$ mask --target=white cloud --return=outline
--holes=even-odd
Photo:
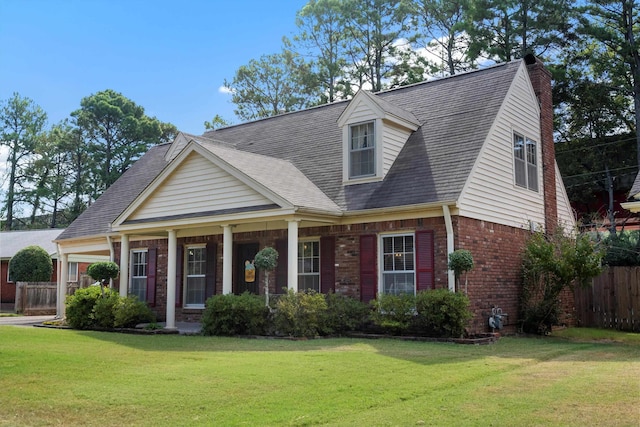
[[[218,93],[225,94],[231,94],[231,96],[234,92],[234,90],[223,85],[218,88]]]

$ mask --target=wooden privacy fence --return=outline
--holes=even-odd
[[[43,315],[56,314],[57,308],[57,282],[16,282],[15,312],[27,315]],[[71,282],[67,284],[67,295],[72,295],[79,287],[78,283]],[[86,281],[81,280],[81,287]]]
[[[640,332],[640,267],[610,267],[605,269],[601,275],[593,279],[592,287],[575,289],[575,302],[577,322],[578,326],[608,328],[627,331]]]

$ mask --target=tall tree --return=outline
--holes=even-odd
[[[470,9],[471,19],[467,21],[467,30],[470,36],[470,55],[472,60],[485,55],[494,60],[504,62],[523,57],[528,53],[547,58],[555,55],[560,48],[564,47],[569,39],[568,34],[570,27],[569,13],[572,9],[573,0],[478,0],[470,3]]]
[[[108,187],[153,145],[163,142],[163,138],[176,129],[171,125],[163,125],[158,119],[145,116],[144,109],[118,92],[109,89],[81,99],[81,108],[71,113],[82,132],[83,137],[90,145],[92,154],[96,163],[100,168],[97,172],[95,179],[97,186],[92,197],[96,197]]]
[[[30,158],[34,153],[37,141],[46,123],[47,117],[45,112],[29,98],[21,97],[18,93],[14,93],[12,97],[2,103],[0,110],[0,145],[8,147],[8,173],[9,177],[5,205],[6,213],[5,230],[11,230],[14,225],[14,210],[16,206],[16,192],[26,177],[24,173]]]
[[[629,130],[635,133],[636,139],[637,162],[640,167],[640,133],[637,129],[640,125],[640,41],[637,36],[640,32],[640,8],[636,0],[592,0],[580,9],[580,23],[579,32],[590,41],[580,52],[580,57],[587,61],[593,80],[608,87],[612,96],[619,96],[625,98],[628,102],[619,113],[621,119],[627,121],[627,126]],[[633,117],[629,118],[633,110]]]
[[[36,224],[36,214],[50,213],[49,228],[55,228],[59,225],[60,213],[66,209],[69,201],[69,197],[73,191],[73,165],[72,158],[75,132],[67,120],[56,125],[41,138],[36,148],[36,154],[28,169],[28,173],[34,185],[30,190],[29,200],[32,205],[31,225]]]
[[[320,102],[327,103],[348,95],[345,91],[344,76],[344,69],[346,65],[345,38],[346,34],[343,30],[344,24],[344,16],[340,0],[311,0],[296,14],[296,24],[300,32],[293,38],[296,45],[308,56],[312,58],[314,66],[312,70],[318,83]]]
[[[231,82],[225,79],[224,86],[232,92],[232,101],[236,106],[235,113],[241,120],[253,120],[272,116],[300,109],[309,105],[311,101],[309,85],[304,79],[309,76],[308,67],[297,54],[286,50],[279,54],[263,55],[257,60],[253,59],[246,65],[240,66]]]
[[[346,19],[344,31],[347,35],[347,51],[351,59],[350,69],[353,81],[358,89],[362,88],[365,84],[369,84],[374,92],[382,90],[385,86],[384,81],[391,73],[397,60],[396,56],[402,43],[408,44],[408,17],[405,5],[401,0],[344,0],[343,5],[344,15]]]
[[[449,76],[474,67],[468,56],[469,40],[465,27],[468,18],[469,0],[409,0],[409,13],[412,18],[413,24],[417,31],[417,39],[420,43],[420,47],[426,50],[430,73],[435,74],[445,71]]]

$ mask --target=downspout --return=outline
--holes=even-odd
[[[447,235],[447,263],[448,265],[449,255],[454,252],[454,235],[452,222],[450,210],[448,205],[442,205]],[[448,269],[448,288],[451,292],[455,292],[455,276],[453,270]]]

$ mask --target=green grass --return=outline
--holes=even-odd
[[[640,345],[632,340],[627,344],[576,341],[554,338],[503,338],[494,345],[476,346],[391,340],[337,339],[298,341],[263,339],[258,340],[168,335],[137,335],[4,326],[0,328],[0,426],[87,426],[268,425],[405,426],[409,425],[548,426],[562,425],[635,426],[640,422]]]

